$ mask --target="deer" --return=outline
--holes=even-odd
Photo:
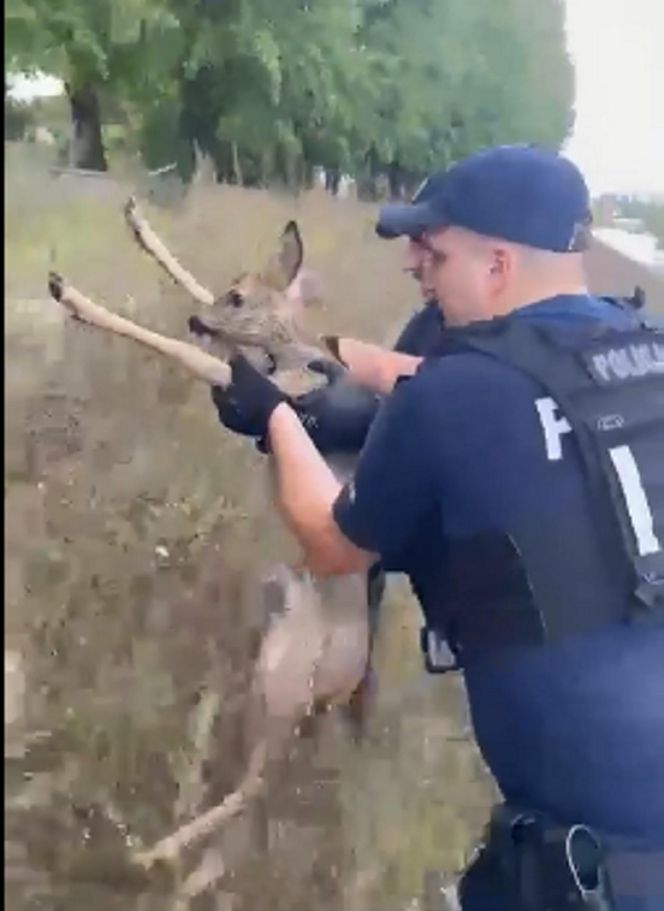
[[[152,848],[136,851],[133,861],[148,870],[159,862],[174,863],[184,850],[209,838],[264,792],[267,765],[282,760],[305,718],[324,708],[350,705],[368,667],[370,640],[367,575],[359,574],[322,579],[314,577],[306,568],[282,564],[275,568],[266,582],[274,605],[253,671],[247,723],[251,747],[246,768],[236,788],[220,802],[157,842]],[[329,357],[315,337],[306,335],[299,320],[303,308],[312,298],[313,277],[303,269],[304,247],[296,221],[286,223],[275,253],[261,271],[242,274],[223,295],[215,295],[198,281],[165,247],[131,196],[124,210],[125,219],[138,245],[200,306],[188,319],[189,341],[162,335],[124,317],[85,296],[56,272],[49,273],[48,286],[51,297],[75,320],[131,340],[172,361],[206,384],[226,386],[230,381],[229,355],[239,350],[290,395],[311,387],[321,379],[305,367],[314,358]],[[330,456],[327,461],[341,484],[351,476],[355,458]],[[335,384],[336,395],[351,396],[353,387],[342,380]]]

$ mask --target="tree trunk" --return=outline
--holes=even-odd
[[[391,200],[401,200],[403,197],[403,172],[399,161],[393,161],[388,164],[387,173],[389,188],[389,192]]]
[[[341,173],[339,169],[335,168],[327,169],[326,167],[325,174],[326,191],[334,196],[338,195]]]
[[[70,166],[81,169],[104,171],[108,170],[102,138],[98,97],[94,88],[88,85],[76,89],[67,83],[66,89],[70,105],[72,124],[72,137],[70,149]]]
[[[305,190],[309,190],[313,188],[314,182],[314,166],[309,159],[305,156],[303,161],[302,170],[302,185]]]
[[[376,201],[378,198],[378,181],[381,165],[375,146],[371,145],[367,151],[364,160],[364,165],[358,180],[358,198],[368,201]]]
[[[243,174],[239,157],[237,144],[233,141],[231,144],[232,162],[234,181],[237,186],[244,186],[244,181]]]

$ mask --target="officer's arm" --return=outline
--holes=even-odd
[[[420,396],[421,385],[416,378],[399,384],[382,409],[372,427],[357,466],[354,479],[342,487],[318,453],[288,405],[280,405],[272,414],[269,427],[271,449],[275,457],[279,505],[284,517],[303,547],[308,564],[319,575],[333,575],[361,571],[375,562],[376,554],[393,561],[412,543],[422,516],[430,511],[436,499],[431,465],[436,464],[436,455],[430,442],[431,396]]]
[[[413,375],[423,359],[394,351],[389,351],[372,344],[349,338],[339,338],[338,343],[339,358],[347,365],[351,378],[359,384],[383,395],[391,392],[398,377]]]
[[[342,534],[333,518],[332,507],[342,488],[332,472],[319,454],[298,418],[287,404],[277,406],[270,419],[269,426],[270,446],[276,462],[277,494],[280,511],[304,550],[307,565],[319,576],[340,575],[363,571],[375,562],[376,556],[356,546]]]

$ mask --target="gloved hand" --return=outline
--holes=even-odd
[[[328,384],[295,398],[291,404],[320,453],[355,453],[360,451],[380,404],[380,399],[374,393],[347,380],[347,371],[336,362],[322,359],[309,362],[308,368],[325,376]]]
[[[242,435],[262,439],[266,438],[269,419],[275,408],[282,402],[290,402],[290,398],[272,382],[257,371],[242,354],[238,353],[229,360],[232,379],[229,387],[213,386],[211,392],[221,423],[230,430]]]
[[[307,365],[307,369],[322,375],[327,379],[327,385],[331,385],[346,376],[347,371],[340,361],[321,358],[310,361]],[[311,395],[313,393],[307,393],[303,396]],[[318,389],[312,391],[315,392],[321,391]]]

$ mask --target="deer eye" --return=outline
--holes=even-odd
[[[231,305],[235,308],[239,308],[243,306],[244,300],[241,294],[235,290],[231,290],[228,295],[228,300]]]

